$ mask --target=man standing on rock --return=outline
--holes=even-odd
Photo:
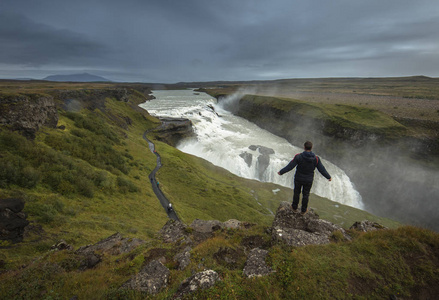
[[[301,211],[302,215],[306,214],[308,210],[308,204],[310,191],[313,183],[314,173],[315,167],[326,178],[331,182],[332,179],[328,172],[327,172],[320,159],[312,151],[313,144],[308,140],[304,145],[304,152],[297,154],[289,164],[278,172],[279,175],[286,173],[297,167],[294,179],[294,193],[292,205],[293,211],[297,212],[299,201],[301,191],[303,193]]]

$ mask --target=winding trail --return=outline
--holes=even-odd
[[[168,207],[170,203],[159,187],[159,183],[156,179],[155,177],[156,173],[160,168],[162,166],[161,162],[161,158],[159,154],[156,152],[154,143],[147,138],[146,135],[149,130],[146,130],[143,135],[143,139],[145,139],[148,143],[150,151],[157,156],[156,166],[152,172],[150,173],[148,177],[150,182],[151,182],[152,188],[154,192],[159,200],[161,204],[167,213],[169,218],[174,220],[178,220],[179,222],[179,219],[174,209],[174,206],[172,210],[168,210]]]

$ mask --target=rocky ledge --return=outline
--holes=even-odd
[[[175,147],[181,139],[191,137],[195,135],[193,130],[192,123],[189,119],[179,118],[159,118],[161,122],[161,125],[153,131],[156,133],[156,139],[164,142],[170,145]]]

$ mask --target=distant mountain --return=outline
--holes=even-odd
[[[51,81],[66,82],[110,82],[110,80],[106,79],[106,78],[86,73],[81,73],[83,74],[60,75],[53,75],[43,78],[43,80]]]

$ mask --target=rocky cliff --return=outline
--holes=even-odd
[[[370,110],[361,115],[355,113],[356,108],[346,107],[346,115],[351,114],[368,122],[369,126],[339,116],[329,115],[332,109],[338,109],[338,114],[343,114],[344,107],[330,107],[325,111],[299,101],[289,101],[279,98],[249,95],[242,96],[232,103],[228,97],[223,95],[218,97],[218,101],[228,105],[227,109],[269,131],[288,140],[291,144],[301,147],[306,140],[314,142],[316,153],[336,164],[345,171],[360,193],[368,211],[378,215],[393,218],[403,222],[424,226],[438,230],[438,225],[436,221],[438,217],[435,201],[439,196],[439,190],[434,183],[438,180],[439,160],[439,140],[423,139],[408,135],[406,127],[390,119],[386,126],[376,126],[367,119],[374,117],[374,111]],[[422,201],[422,207],[417,200]]]
[[[78,111],[84,108],[92,110],[97,109],[105,110],[105,98],[114,98],[119,101],[127,102],[130,100],[138,104],[153,98],[148,94],[150,90],[146,87],[142,87],[138,90],[128,87],[112,87],[103,89],[71,89],[67,90],[59,89],[53,89],[45,91],[45,93],[30,93],[0,94],[0,125],[7,126],[10,130],[19,131],[25,136],[32,139],[35,137],[35,133],[43,126],[54,128],[57,126],[58,118],[57,107],[69,111]]]
[[[56,105],[53,97],[45,94],[0,94],[0,125],[7,126],[10,130],[19,131],[28,138],[34,138],[36,133],[41,126],[56,127],[58,120],[58,115]]]

